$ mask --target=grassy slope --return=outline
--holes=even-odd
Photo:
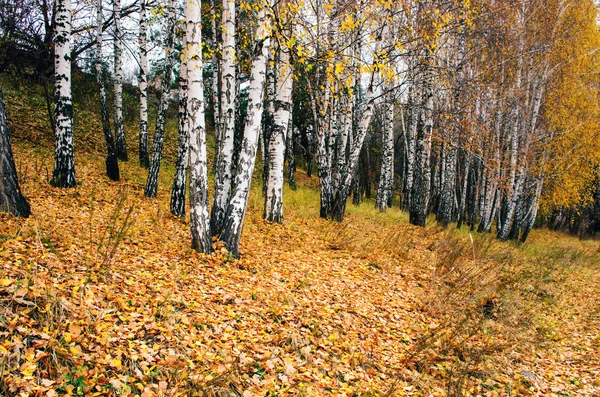
[[[23,190],[30,200],[34,214],[27,221],[0,215],[0,336],[0,394],[159,395],[333,395],[523,395],[590,396],[600,392],[599,243],[536,230],[528,243],[520,247],[499,243],[488,236],[441,230],[433,224],[425,230],[408,225],[406,216],[395,208],[382,215],[368,202],[359,207],[349,206],[345,223],[332,223],[318,219],[318,194],[312,181],[299,171],[299,190],[285,192],[285,226],[270,224],[261,220],[262,206],[259,184],[255,182],[242,241],[242,260],[233,260],[218,246],[215,256],[199,255],[189,248],[188,221],[176,219],[168,212],[175,134],[171,124],[157,200],[142,197],[146,173],[132,161],[122,165],[123,182],[111,183],[103,176],[102,142],[97,115],[81,107],[76,119],[77,175],[81,185],[72,190],[57,190],[47,184],[52,168],[52,143],[38,91],[4,86],[13,132],[14,150]],[[135,147],[135,127],[129,127],[129,147]]]

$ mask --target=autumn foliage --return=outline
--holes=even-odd
[[[160,180],[158,199],[143,198],[144,172],[134,164],[122,164],[123,181],[112,183],[102,174],[103,150],[79,147],[77,160],[80,185],[68,191],[48,185],[52,141],[33,145],[29,134],[47,127],[14,119],[15,151],[20,180],[34,210],[29,220],[2,215],[0,226],[0,319],[1,393],[5,395],[246,396],[294,396],[565,395],[593,395],[598,392],[598,317],[596,302],[599,296],[598,242],[581,242],[555,233],[535,231],[526,245],[516,248],[486,236],[407,225],[406,215],[394,208],[383,214],[369,206],[350,207],[346,222],[337,225],[318,218],[319,204],[313,181],[298,173],[299,190],[285,192],[286,224],[278,225],[262,221],[260,189],[253,190],[240,260],[235,260],[217,243],[214,255],[197,254],[187,243],[188,223],[169,214],[169,174]],[[18,97],[13,90],[9,102],[18,108]]]

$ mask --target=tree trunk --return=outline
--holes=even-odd
[[[385,211],[391,198],[393,181],[394,153],[394,129],[393,120],[394,112],[393,95],[388,95],[388,101],[385,105],[384,110],[384,118],[382,140],[382,156],[380,177],[376,199],[376,207],[381,211]]]
[[[440,190],[440,203],[437,215],[437,219],[440,224],[445,227],[454,220],[453,216],[454,212],[454,205],[456,194],[457,168],[457,148],[456,144],[457,140],[456,131],[453,130],[449,135],[451,140],[444,146],[445,151],[444,164],[440,171],[443,175],[443,181]]]
[[[123,114],[122,91],[123,70],[122,59],[122,43],[121,20],[121,0],[113,0],[114,37],[114,122],[116,141],[116,145],[117,157],[124,162],[128,160],[127,152],[124,129]]]
[[[149,168],[148,143],[148,91],[147,87],[148,65],[147,34],[148,18],[147,20],[146,0],[140,0],[140,25],[139,40],[140,62],[139,88],[140,92],[140,105],[139,158],[140,166],[144,168]]]
[[[519,37],[517,65],[515,84],[513,88],[514,96],[516,100],[514,104],[513,116],[511,117],[510,124],[509,138],[510,150],[508,189],[502,201],[503,216],[500,217],[501,221],[497,226],[498,230],[497,238],[502,241],[508,239],[511,228],[518,197],[520,193],[520,179],[517,174],[519,151],[519,133],[521,126],[521,95],[524,49],[524,37],[525,17],[524,12],[519,15],[519,26],[520,30],[517,33]],[[522,3],[523,8],[525,3]]]
[[[269,167],[265,198],[264,213],[265,219],[274,222],[283,223],[283,197],[284,169],[286,138],[291,133],[288,129],[290,122],[292,106],[292,90],[293,74],[289,51],[287,48],[280,47],[278,56],[276,74],[276,91],[274,103],[273,127],[271,131],[268,147],[268,161]]]
[[[212,99],[211,101],[213,109],[214,128],[216,133],[217,138],[221,138],[217,132],[221,132],[221,111],[219,91],[219,60],[217,55],[218,43],[217,41],[218,29],[216,22],[217,12],[217,0],[212,0],[212,7],[213,15],[211,19],[211,26],[213,46],[212,69],[211,91]],[[215,139],[218,145],[219,139]]]
[[[174,0],[169,0],[168,7],[168,25],[167,39],[165,51],[165,62],[161,85],[161,94],[158,107],[151,162],[148,176],[144,193],[146,197],[156,197],[158,184],[158,180],[163,147],[166,119],[166,114],[169,104],[169,99],[171,80],[171,76],[174,60],[174,53],[173,49],[175,32],[176,14],[174,8]]]
[[[1,86],[0,88],[0,211],[7,212],[13,215],[23,217],[29,217],[31,212],[30,207],[26,199],[22,194],[19,187],[16,169],[11,148],[10,135],[10,131],[8,126],[5,106]]]
[[[275,61],[271,52],[267,61],[267,66],[264,99],[264,109],[262,119],[262,131],[260,136],[259,134],[259,144],[262,161],[262,193],[265,198],[267,191],[267,185],[269,177],[269,169],[270,165],[269,150],[270,140],[273,133],[274,125],[274,115],[275,111],[274,107],[276,87],[275,65]]]
[[[246,212],[255,162],[263,110],[263,96],[266,74],[266,65],[270,43],[269,33],[270,29],[270,21],[263,6],[258,13],[259,27],[256,34],[255,46],[251,72],[247,112],[244,128],[243,139],[237,167],[232,197],[227,211],[221,239],[225,244],[229,252],[235,257],[239,257],[239,243]],[[272,1],[268,0],[268,6],[272,6]]]
[[[190,184],[190,225],[192,240],[192,248],[198,251],[206,253],[212,252],[212,246],[209,233],[210,229],[210,222],[208,208],[208,171],[206,147],[206,139],[203,84],[202,36],[201,31],[201,0],[193,0],[185,2],[185,21],[187,45],[184,49],[184,58],[187,62],[188,95],[187,100],[187,112],[189,128]]]
[[[412,189],[412,193],[410,215],[410,223],[421,227],[425,227],[428,211],[431,186],[431,146],[433,122],[433,94],[431,91],[430,82],[426,82],[425,97],[423,102],[424,106],[420,117],[419,128],[417,129],[416,144],[414,181]]]
[[[415,86],[413,84],[410,89],[409,98],[409,107],[410,115],[409,124],[406,137],[406,175],[404,183],[405,207],[410,210],[412,207],[412,191],[414,182],[415,154],[416,145],[415,147],[419,115],[419,110],[416,103],[417,97]]]
[[[102,74],[102,43],[103,25],[102,0],[97,0],[96,6],[97,10],[96,43],[96,77],[99,89],[100,109],[103,130],[107,147],[106,166],[106,173],[110,180],[117,181],[120,179],[118,162],[114,140],[110,127],[110,123],[106,99],[106,94],[104,82]]]
[[[179,90],[178,129],[178,150],[174,180],[172,190],[170,206],[171,213],[179,218],[185,216],[185,197],[187,181],[187,174],[189,162],[189,125],[187,113],[188,79],[187,81],[187,58],[183,56],[180,63]],[[182,41],[182,48],[187,48],[187,40],[184,34]]]
[[[286,138],[286,155],[288,166],[288,181],[289,185],[292,190],[296,190],[295,174],[296,170],[295,156],[295,152],[294,143],[295,143],[294,136],[294,126],[292,120],[291,116],[288,128],[288,132]]]
[[[220,140],[217,144],[219,148],[216,159],[215,180],[215,192],[210,221],[211,233],[214,237],[221,233],[225,215],[229,201],[232,181],[234,144],[236,125],[236,70],[235,61],[236,55],[235,32],[235,19],[236,13],[234,0],[223,0],[223,12],[222,16],[223,26],[223,50],[222,59],[221,98],[220,102],[222,111]]]
[[[464,151],[464,167],[462,172],[463,178],[460,192],[460,196],[458,212],[458,219],[457,228],[460,228],[465,220],[465,216],[467,193],[467,188],[469,179],[471,163],[471,155],[468,151]]]
[[[71,47],[70,43],[71,35],[71,0],[61,0],[56,3],[56,31],[54,39],[55,47],[55,114],[54,130],[56,139],[55,148],[55,159],[53,175],[51,184],[57,187],[70,188],[76,186],[76,179],[74,163],[73,132],[72,128],[73,122],[73,109],[71,89]]]

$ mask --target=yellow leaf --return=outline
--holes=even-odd
[[[15,281],[13,280],[4,278],[0,280],[0,284],[2,287],[6,287],[10,285]]]

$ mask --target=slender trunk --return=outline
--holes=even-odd
[[[393,96],[389,95],[388,101],[385,105],[384,112],[384,117],[382,143],[382,156],[380,177],[376,199],[376,207],[381,211],[385,211],[391,198],[393,180],[394,152],[394,132],[393,119],[394,111]]]
[[[524,202],[523,201],[523,195],[519,194],[517,197],[517,202],[515,207],[514,218],[509,235],[508,234],[508,239],[513,240],[518,240],[520,234],[521,226],[524,214],[523,211]]]
[[[52,105],[51,96],[49,92],[48,85],[48,79],[46,78],[42,78],[42,85],[43,85],[45,101],[46,105],[46,109],[50,125],[52,132],[54,133],[56,132],[55,117],[54,111]]]
[[[327,124],[324,118],[329,101],[329,85],[327,82],[324,89],[323,100],[320,102],[325,109],[321,109],[317,101],[317,94],[311,85],[310,80],[308,81],[310,93],[311,109],[313,115],[314,125],[314,129],[316,132],[317,156],[317,164],[319,180],[320,194],[320,218],[327,218],[330,212],[333,192],[331,177],[331,170],[328,165],[327,142],[328,135],[326,126]]]
[[[424,104],[420,119],[416,137],[415,174],[414,183],[413,181],[410,215],[410,223],[424,227],[425,225],[428,212],[431,186],[431,146],[433,122],[433,94],[431,90],[430,82],[426,82]]]
[[[170,206],[171,213],[176,216],[181,217],[185,216],[185,196],[187,181],[187,174],[189,162],[189,124],[187,114],[187,98],[188,94],[187,67],[187,58],[183,56],[180,63],[179,90],[178,129],[178,150],[174,180],[172,190]],[[187,48],[187,40],[184,34],[182,41],[182,48]]]
[[[287,136],[286,137],[286,155],[288,166],[288,181],[289,185],[292,190],[296,190],[295,174],[296,170],[295,155],[294,143],[295,143],[294,137],[292,117],[290,117]]]
[[[169,99],[171,80],[171,76],[174,60],[174,51],[173,51],[175,31],[176,15],[174,8],[174,0],[169,0],[168,7],[168,25],[167,40],[165,50],[165,62],[161,85],[161,94],[159,102],[156,120],[156,125],[153,143],[151,163],[144,193],[146,197],[157,197],[158,180],[162,156],[166,119],[166,114],[169,104]]]
[[[269,139],[267,156],[269,165],[264,208],[264,216],[268,221],[283,223],[283,198],[284,166],[286,139],[287,135],[291,133],[288,129],[292,107],[292,84],[293,78],[292,66],[288,49],[280,47],[276,73],[276,93],[274,103],[273,127]]]
[[[270,28],[270,21],[263,6],[258,13],[258,20],[260,24],[258,30],[251,71],[248,104],[243,136],[242,148],[236,169],[236,173],[232,197],[226,215],[221,238],[230,253],[235,257],[239,257],[239,242],[247,208],[253,171],[255,164],[259,132],[260,134],[263,109],[263,92],[265,84],[266,65],[270,42],[269,32]],[[272,6],[272,1],[268,0],[268,6]]]
[[[96,73],[96,77],[99,89],[100,105],[101,117],[103,130],[107,147],[106,166],[106,172],[109,179],[116,181],[120,179],[118,162],[114,140],[110,127],[110,123],[106,99],[106,94],[104,82],[102,74],[102,43],[103,25],[102,0],[97,0],[96,6],[97,10],[96,43],[96,58],[95,63]]]
[[[346,202],[350,189],[354,173],[359,161],[360,154],[374,111],[375,106],[373,84],[368,87],[366,102],[357,131],[357,133],[353,140],[353,147],[351,147],[347,165],[342,176],[341,182],[340,186],[336,186],[335,193],[331,207],[331,211],[330,216],[333,220],[340,221],[344,220]]]
[[[31,212],[30,207],[26,199],[20,191],[17,174],[12,152],[10,138],[10,131],[8,126],[5,106],[1,86],[0,89],[0,211],[7,212],[13,215],[23,217],[29,217]]]
[[[139,88],[140,92],[140,103],[139,146],[139,158],[140,166],[144,168],[149,168],[148,143],[148,90],[147,86],[148,66],[147,34],[148,20],[146,6],[147,0],[140,0],[140,22],[139,41],[140,63]]]
[[[128,160],[124,129],[123,114],[122,91],[123,70],[122,59],[122,43],[121,20],[121,0],[113,0],[114,39],[114,122],[116,142],[117,157],[124,162]]]
[[[529,234],[535,223],[537,215],[540,200],[544,182],[544,178],[543,173],[536,182],[536,188],[532,198],[530,204],[528,211],[523,221],[522,230],[520,241],[524,243],[527,239]]]
[[[210,222],[211,234],[215,236],[221,233],[225,215],[229,201],[232,181],[234,144],[236,125],[235,127],[236,113],[236,70],[235,61],[236,55],[235,32],[235,0],[223,0],[223,12],[222,16],[223,26],[223,52],[222,59],[221,98],[220,102],[222,111],[220,140],[217,144],[219,148],[216,159],[215,180],[215,192]]]
[[[457,152],[456,139],[457,141],[456,131],[453,130],[450,134],[450,140],[445,148],[445,153],[444,164],[440,171],[443,175],[443,181],[440,188],[440,203],[437,215],[437,219],[440,224],[445,227],[453,220],[455,196],[456,196],[457,166]]]
[[[217,40],[218,30],[216,22],[217,10],[217,0],[212,0],[212,5],[213,15],[211,19],[211,26],[213,46],[212,69],[212,73],[211,88],[213,113],[215,134],[217,137],[216,141],[218,142],[221,137],[218,132],[222,131],[220,127],[221,123],[221,111],[219,91],[219,60],[217,54],[218,43]]]
[[[498,233],[497,238],[502,241],[508,239],[517,203],[518,195],[520,194],[518,185],[520,181],[517,174],[519,151],[519,133],[521,126],[521,94],[523,65],[524,35],[525,16],[520,14],[520,23],[519,40],[516,78],[514,90],[515,103],[509,132],[510,148],[509,173],[508,190],[505,195],[502,205],[503,209],[503,216],[500,217],[501,221],[498,225]],[[522,3],[523,9],[525,3]]]
[[[468,183],[471,165],[471,154],[467,151],[465,151],[464,168],[462,173],[463,177],[460,193],[460,198],[458,212],[458,222],[457,227],[460,228],[465,219],[466,200]]]
[[[404,183],[405,207],[410,210],[412,207],[412,192],[414,181],[415,162],[416,150],[416,139],[419,116],[419,110],[416,103],[417,95],[415,91],[416,89],[413,84],[410,89],[409,104],[410,115],[406,138],[406,175]]]
[[[185,24],[187,45],[184,49],[184,58],[187,62],[188,95],[187,102],[187,110],[189,137],[190,176],[190,225],[192,241],[192,248],[198,251],[206,253],[212,252],[212,246],[209,233],[210,229],[208,206],[208,171],[206,147],[206,139],[203,84],[202,36],[201,32],[201,0],[192,0],[185,3]]]
[[[275,110],[274,105],[276,88],[275,61],[271,52],[270,54],[267,63],[264,100],[264,109],[262,119],[262,129],[261,134],[259,137],[259,143],[263,169],[262,170],[262,189],[263,197],[265,197],[267,192],[267,185],[269,177],[270,158],[269,156],[271,135],[272,136],[274,128],[274,116]]]
[[[73,110],[71,88],[71,48],[70,44],[71,34],[71,0],[66,0],[57,1],[56,22],[56,31],[54,39],[55,47],[55,127],[54,131],[56,139],[55,148],[55,161],[52,181],[52,185],[63,188],[70,188],[76,186],[76,179],[74,163],[73,134]]]
[[[476,205],[478,174],[482,173],[481,172],[481,167],[478,162],[473,164],[473,170],[469,176],[470,183],[469,184],[467,196],[467,214],[466,219],[470,230],[474,230],[476,219]]]

